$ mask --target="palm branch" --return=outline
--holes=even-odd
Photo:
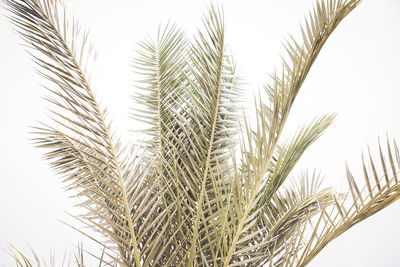
[[[35,138],[38,146],[47,149],[45,156],[55,171],[62,177],[67,189],[82,200],[79,205],[87,211],[74,217],[102,235],[102,239],[93,237],[105,250],[99,259],[104,265],[139,266],[302,266],[307,264],[331,241],[353,226],[389,205],[400,197],[398,173],[400,168],[400,156],[395,142],[386,142],[386,157],[379,146],[380,169],[369,153],[368,162],[363,164],[364,184],[359,185],[347,166],[348,192],[336,192],[333,188],[321,188],[322,177],[318,174],[305,171],[290,183],[287,179],[303,154],[323,133],[333,121],[335,115],[325,115],[306,124],[286,142],[280,139],[292,106],[301,87],[324,44],[343,19],[359,4],[359,0],[319,0],[301,28],[302,40],[289,39],[285,44],[286,55],[282,60],[282,68],[271,75],[272,82],[255,99],[255,114],[250,118],[241,106],[244,91],[233,58],[226,46],[223,10],[217,5],[212,5],[203,17],[203,25],[193,37],[188,39],[177,25],[160,26],[155,39],[148,38],[138,43],[139,47],[133,66],[140,78],[135,84],[136,92],[132,117],[143,124],[142,137],[134,146],[124,145],[110,123],[104,108],[100,105],[90,84],[87,68],[92,52],[87,33],[81,29],[76,21],[69,22],[61,2],[46,0],[3,0],[3,4],[22,39],[29,45],[32,58],[47,90],[51,122],[41,124],[35,127]],[[18,264],[29,266],[30,261],[18,250],[15,256]],[[86,235],[84,230],[76,229]]]

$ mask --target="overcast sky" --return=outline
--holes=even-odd
[[[286,129],[288,133],[319,115],[336,112],[339,116],[322,138],[307,151],[293,174],[305,168],[321,170],[326,176],[326,185],[333,185],[340,189],[345,183],[345,161],[356,176],[362,180],[361,154],[370,145],[372,152],[376,151],[378,136],[385,140],[386,134],[400,142],[399,106],[400,72],[400,0],[365,0],[337,29],[328,41],[312,69],[295,103]],[[40,98],[46,93],[38,84],[41,79],[35,74],[30,60],[2,13],[0,19],[0,112],[1,116],[0,149],[0,247],[5,248],[10,243],[27,252],[30,244],[41,256],[48,256],[52,250],[61,257],[65,250],[82,241],[89,250],[93,245],[79,234],[56,220],[73,221],[63,212],[70,210],[73,203],[63,191],[61,183],[41,158],[43,151],[33,148],[29,126],[35,125],[38,120],[46,121],[44,101]],[[128,118],[129,107],[133,105],[128,96],[135,93],[132,83],[134,77],[129,66],[134,55],[135,42],[147,34],[154,34],[159,23],[165,23],[169,20],[181,24],[188,34],[200,25],[200,16],[207,6],[209,0],[152,0],[144,1],[66,0],[70,9],[88,29],[99,53],[93,75],[93,84],[102,104],[108,107],[112,118],[121,131],[134,128],[136,123]],[[281,42],[291,34],[299,36],[299,24],[313,4],[314,0],[220,0],[224,7],[227,27],[227,39],[249,93],[262,87],[275,66],[280,64],[279,55],[283,53]],[[400,203],[396,203],[385,210],[353,228],[326,247],[309,266],[398,266],[400,231]],[[12,266],[10,258],[0,250],[0,266]]]

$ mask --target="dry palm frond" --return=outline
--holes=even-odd
[[[253,131],[247,123],[246,130],[248,138],[248,147],[241,150],[249,152],[242,153],[245,161],[245,178],[241,187],[248,193],[241,199],[234,199],[243,205],[238,216],[238,224],[232,237],[229,251],[224,261],[224,266],[228,266],[235,253],[237,242],[245,237],[244,229],[254,224],[258,217],[251,212],[261,195],[259,194],[261,185],[266,184],[268,189],[276,190],[285,179],[276,179],[274,175],[268,175],[269,165],[273,163],[272,158],[278,148],[278,141],[294,101],[311,67],[329,36],[346,15],[353,10],[360,1],[320,1],[312,13],[310,11],[310,19],[306,21],[306,25],[303,36],[303,45],[294,40],[287,43],[286,49],[290,58],[290,62],[283,61],[282,75],[273,75],[273,85],[265,87],[271,103],[267,104],[260,98],[257,104],[257,127]],[[268,197],[274,193],[267,190],[263,192]],[[287,165],[292,163],[288,160]]]
[[[63,261],[58,261],[54,253],[51,255],[49,260],[40,259],[34,250],[30,251],[34,259],[31,259],[16,248],[12,247],[9,252],[11,256],[15,261],[17,267],[30,267],[34,266],[39,267],[43,266],[50,267],[60,266],[64,267],[75,266],[82,267],[86,266],[85,261],[86,259],[85,254],[91,254],[84,250],[83,245],[78,245],[77,250],[75,254],[71,256],[66,252],[62,258],[59,258]],[[98,260],[98,266],[116,266],[116,263],[110,263],[105,261],[103,257],[104,257],[104,249],[103,252],[100,256],[90,255]]]
[[[304,266],[312,260],[329,242],[343,233],[358,223],[366,219],[389,205],[400,198],[400,185],[398,182],[398,178],[400,171],[400,163],[398,160],[398,149],[395,143],[391,144],[387,140],[387,158],[385,159],[382,151],[382,147],[379,145],[380,169],[377,168],[378,165],[372,160],[371,154],[368,155],[370,163],[368,167],[363,161],[364,182],[361,186],[355,180],[347,165],[346,168],[346,174],[349,186],[349,192],[335,199],[334,205],[328,208],[322,207],[323,208],[315,223],[310,222],[304,225],[302,229],[293,235],[295,240],[301,239],[302,245],[295,249],[296,253],[288,257],[290,261],[294,262],[299,266]],[[309,231],[309,235],[304,236],[301,232]],[[391,153],[395,150],[395,154]]]
[[[105,121],[104,111],[100,108],[88,81],[86,74],[82,68],[82,62],[92,48],[87,43],[87,34],[83,34],[75,21],[69,29],[63,9],[49,1],[26,0],[28,1],[4,1],[11,15],[10,18],[15,24],[22,38],[33,48],[32,57],[37,65],[38,71],[47,81],[46,87],[49,92],[48,101],[52,106],[50,110],[54,121],[54,126],[43,125],[37,128],[37,142],[39,146],[51,149],[45,156],[51,161],[53,168],[64,176],[69,188],[73,188],[79,191],[78,195],[84,196],[88,199],[81,204],[88,210],[88,214],[82,216],[86,223],[105,235],[116,244],[123,264],[129,265],[133,261],[140,265],[140,259],[137,236],[139,230],[134,228],[135,216],[132,209],[135,205],[143,208],[137,203],[129,202],[127,182],[135,175],[135,187],[141,187],[140,178],[145,171],[142,167],[134,168],[124,160],[124,149],[112,133],[109,126]],[[146,193],[136,191],[134,201],[146,200]],[[80,45],[77,40],[82,40]]]
[[[358,4],[360,0],[326,0],[317,2],[301,30],[303,39],[300,43],[292,38],[285,45],[288,60],[283,60],[281,74],[272,74],[272,81],[255,101],[256,109],[254,125],[239,115],[242,90],[233,59],[226,49],[223,12],[218,6],[212,5],[203,19],[204,25],[192,39],[188,39],[176,25],[160,27],[155,41],[149,38],[139,43],[140,49],[133,65],[140,78],[137,82],[133,117],[146,123],[142,145],[124,146],[112,129],[92,90],[84,64],[92,49],[77,22],[69,23],[61,3],[48,0],[3,0],[11,21],[15,24],[21,36],[31,47],[30,51],[39,72],[43,77],[53,123],[35,127],[37,145],[48,149],[46,156],[55,170],[64,177],[67,189],[84,198],[80,204],[88,212],[75,217],[105,237],[97,240],[105,249],[100,259],[104,264],[128,266],[259,266],[266,264],[273,266],[301,266],[306,264],[328,243],[357,223],[374,214],[400,197],[398,174],[400,167],[400,158],[396,145],[387,144],[387,160],[380,149],[381,175],[369,154],[370,169],[363,165],[365,188],[360,189],[348,168],[349,193],[338,193],[331,189],[320,189],[321,180],[317,174],[304,173],[289,186],[285,182],[302,155],[333,121],[334,116],[326,115],[301,128],[288,143],[283,143],[280,138],[294,101],[315,60],[328,38],[338,25]],[[31,266],[30,260],[17,251],[17,264]],[[82,257],[80,252],[77,265],[83,265]]]

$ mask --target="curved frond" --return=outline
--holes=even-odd
[[[349,191],[345,194],[341,194],[342,197],[335,199],[334,205],[330,207],[322,206],[321,212],[317,220],[304,225],[304,229],[296,234],[294,238],[299,239],[302,231],[308,231],[308,235],[302,237],[304,245],[295,258],[294,254],[290,256],[290,261],[296,262],[297,266],[304,266],[308,263],[331,241],[358,223],[364,220],[378,212],[400,198],[400,186],[398,177],[400,169],[400,164],[396,155],[391,151],[398,151],[396,144],[391,145],[387,141],[387,158],[385,159],[382,151],[382,147],[379,145],[380,170],[378,170],[378,165],[372,160],[371,153],[368,156],[370,162],[369,167],[363,162],[364,182],[361,186],[354,178],[348,167],[346,165],[346,174],[349,186]]]
[[[266,204],[280,187],[288,176],[295,165],[310,145],[318,139],[329,125],[333,122],[334,116],[325,116],[303,127],[299,132],[298,132],[290,143],[285,146],[281,146],[276,157],[276,162],[271,161],[271,172],[269,176],[266,180],[266,183],[260,191],[262,195],[261,200],[257,204],[256,209]]]
[[[309,31],[309,35],[303,35],[303,45],[298,44],[294,39],[287,43],[286,49],[290,58],[290,63],[283,61],[282,75],[272,75],[273,81],[272,85],[265,88],[270,101],[269,104],[264,103],[260,97],[256,104],[256,129],[254,130],[246,122],[247,141],[247,148],[243,148],[244,153],[243,155],[246,177],[243,186],[248,194],[245,198],[244,204],[242,204],[242,210],[238,216],[239,220],[238,225],[230,245],[229,253],[225,259],[224,266],[228,266],[231,258],[232,258],[236,249],[236,243],[244,233],[242,232],[246,225],[251,223],[248,218],[254,205],[257,201],[257,197],[261,186],[265,181],[268,185],[268,172],[272,158],[276,152],[279,139],[288,116],[295,99],[310,69],[316,58],[329,36],[342,20],[356,7],[359,2],[358,0],[339,1],[327,1],[319,1],[313,12],[310,12],[310,18],[306,23],[306,30]]]
[[[92,202],[83,204],[95,218],[91,219],[91,224],[96,226],[116,243],[126,264],[135,258],[136,264],[140,265],[138,247],[130,213],[131,208],[127,198],[125,183],[128,170],[123,170],[119,158],[120,144],[111,134],[110,127],[105,121],[104,111],[100,107],[91,88],[85,72],[80,64],[92,48],[87,43],[87,33],[81,34],[81,30],[75,21],[69,29],[66,20],[65,13],[60,4],[45,0],[26,0],[16,1],[4,0],[5,4],[11,14],[10,18],[16,26],[20,35],[30,46],[33,50],[32,56],[37,66],[39,72],[48,82],[44,85],[50,94],[46,99],[52,106],[50,110],[56,127],[44,126],[37,132],[41,135],[37,140],[40,146],[45,147],[50,150],[46,156],[52,163],[53,168],[64,175],[65,179],[72,187],[79,188],[81,194]],[[85,216],[86,221],[91,217]],[[83,41],[78,44],[78,39]],[[96,220],[101,220],[101,225]],[[128,223],[129,229],[125,229]]]
[[[286,252],[290,255],[296,253],[297,246],[302,246],[293,237],[299,230],[305,224],[315,216],[319,214],[322,207],[332,205],[337,194],[330,188],[320,189],[320,185],[322,180],[318,174],[314,172],[310,177],[308,172],[303,172],[297,180],[291,179],[291,184],[281,187],[278,191],[265,206],[256,211],[258,220],[254,226],[247,228],[247,233],[238,242],[238,249],[233,260],[232,266],[241,266],[245,262],[250,265],[261,266],[268,264],[275,266],[281,266],[283,258],[287,257]]]

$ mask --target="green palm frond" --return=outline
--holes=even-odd
[[[281,147],[278,152],[276,162],[271,162],[273,165],[272,170],[268,178],[267,182],[263,187],[260,192],[262,196],[256,207],[256,209],[266,204],[280,187],[288,176],[295,165],[309,146],[318,139],[327,127],[333,122],[334,116],[326,116],[313,122],[309,125],[302,128],[288,145]]]
[[[225,28],[222,8],[212,4],[202,20],[204,25],[191,40],[175,25],[160,26],[155,39],[148,38],[141,41],[133,66],[139,77],[135,86],[138,91],[134,96],[133,118],[144,123],[143,138],[132,146],[125,146],[114,132],[90,85],[87,68],[92,52],[87,35],[76,22],[68,23],[66,12],[59,1],[43,0],[3,0],[11,21],[15,24],[20,35],[27,44],[38,71],[44,79],[43,85],[47,90],[51,122],[35,127],[36,145],[47,149],[45,156],[55,171],[63,177],[67,189],[82,200],[79,205],[87,212],[73,217],[101,235],[102,239],[89,236],[84,230],[72,227],[98,242],[105,250],[99,259],[101,264],[111,266],[304,266],[332,240],[359,222],[376,213],[400,197],[399,183],[400,157],[396,144],[387,143],[387,157],[379,145],[379,168],[368,153],[369,168],[363,163],[365,185],[361,188],[347,167],[348,192],[337,192],[330,188],[322,188],[319,174],[304,172],[290,184],[288,178],[303,154],[323,133],[334,119],[333,115],[323,116],[304,126],[286,143],[280,139],[292,107],[301,87],[324,44],[341,21],[359,4],[360,0],[323,0],[318,2],[301,29],[302,42],[291,37],[285,44],[286,54],[283,58],[282,69],[271,75],[272,81],[255,99],[255,120],[249,120],[241,109],[243,94],[235,63],[225,44]],[[14,255],[18,266],[32,266],[31,261],[16,249]],[[78,266],[84,266],[82,248],[76,259]]]

